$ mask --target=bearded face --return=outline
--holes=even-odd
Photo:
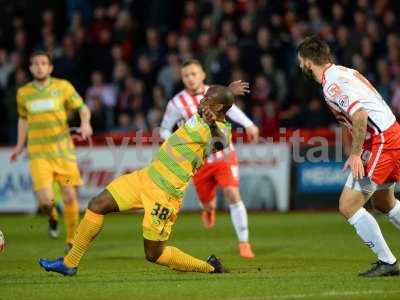
[[[309,79],[316,80],[314,73],[313,73],[309,62],[305,59],[300,56],[298,56],[299,66],[306,78],[307,77]]]

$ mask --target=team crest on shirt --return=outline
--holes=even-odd
[[[349,104],[349,97],[346,95],[341,94],[343,95],[339,95],[335,97],[336,99],[336,100],[341,107],[347,107]]]
[[[50,93],[51,96],[54,97],[58,97],[60,95],[60,91],[58,90],[52,90]]]
[[[339,86],[337,84],[334,83],[330,85],[329,86],[327,89],[327,92],[329,96],[334,97],[335,97],[341,94],[341,90]]]

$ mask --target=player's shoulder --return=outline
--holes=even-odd
[[[173,104],[177,105],[181,98],[182,97],[186,97],[187,95],[187,91],[184,89],[180,91],[173,96],[169,102],[169,103],[173,103]]]
[[[197,126],[204,124],[204,122],[198,113],[195,113],[193,116],[188,119],[185,123],[186,126],[190,128],[195,128]]]
[[[33,81],[29,81],[31,82],[28,82],[17,89],[17,94],[21,96],[25,96],[24,95],[31,92],[34,87],[33,85]]]
[[[355,70],[344,66],[331,64],[332,65],[327,68],[324,73],[325,81],[329,83],[339,83],[345,81],[351,76],[354,74]]]
[[[68,81],[68,80],[60,78],[54,77],[50,78],[52,79],[53,84],[61,87],[69,87],[73,85]]]

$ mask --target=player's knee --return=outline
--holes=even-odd
[[[354,214],[354,209],[351,204],[344,202],[340,202],[339,205],[339,211],[342,215],[348,219]]]
[[[88,209],[98,214],[106,214],[119,211],[119,208],[117,204],[114,200],[111,194],[106,190],[103,192],[91,199],[90,203],[89,201]]]
[[[68,191],[63,192],[63,195],[62,193],[64,203],[68,204],[71,203],[76,200],[76,196],[74,191],[72,191],[68,190]]]
[[[227,187],[223,189],[224,196],[226,200],[229,204],[233,204],[238,202],[241,200],[238,188],[234,187]]]
[[[156,249],[151,249],[145,248],[145,257],[147,261],[155,263],[159,258],[161,256],[161,252]]]
[[[209,212],[215,209],[216,207],[215,203],[211,201],[210,202],[206,202],[202,203],[203,207],[203,210]]]
[[[106,212],[107,205],[107,201],[101,194],[97,196],[96,196],[90,200],[88,207],[88,209],[98,214],[105,214]]]
[[[53,205],[51,202],[52,201],[47,201],[49,202],[44,202],[40,203],[40,207],[41,211],[45,213],[49,213],[52,209]]]

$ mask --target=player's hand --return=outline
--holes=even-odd
[[[23,147],[16,146],[12,152],[10,156],[10,162],[14,162],[17,161],[18,158],[23,151]]]
[[[242,80],[238,80],[238,81],[231,82],[228,87],[232,92],[235,96],[242,96],[245,94],[249,93],[250,91],[248,82],[243,82]]]
[[[343,170],[348,170],[346,169],[350,168],[353,176],[355,180],[361,180],[365,175],[364,167],[360,156],[359,155],[351,154],[345,163]]]
[[[209,107],[204,107],[202,110],[202,114],[203,118],[208,125],[214,125],[216,121],[216,117],[215,113],[210,110]]]
[[[251,125],[245,129],[246,131],[246,133],[250,141],[250,142],[254,142],[257,143],[259,138],[259,130],[257,126],[253,125]]]
[[[88,123],[82,123],[80,127],[79,131],[83,139],[86,140],[92,136],[93,132],[91,125]]]

